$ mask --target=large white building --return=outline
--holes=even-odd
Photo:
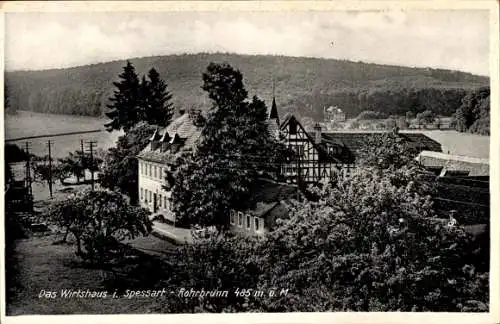
[[[163,215],[165,219],[175,222],[175,218],[171,206],[171,191],[165,189],[167,173],[175,164],[177,159],[183,152],[195,149],[195,144],[201,133],[201,129],[195,125],[195,119],[189,114],[183,114],[172,122],[167,128],[158,128],[150,139],[150,143],[138,155],[139,172],[138,181],[140,206],[148,209],[155,215]]]

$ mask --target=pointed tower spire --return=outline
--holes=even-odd
[[[279,125],[279,117],[276,104],[275,97],[275,88],[274,77],[273,80],[273,98],[271,110],[269,117],[269,119],[275,119],[278,125]]]

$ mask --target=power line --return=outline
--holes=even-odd
[[[102,132],[102,130],[90,130],[88,131],[68,132],[64,133],[50,134],[41,135],[24,137],[5,139],[5,142],[21,141],[22,140],[32,139],[50,137],[54,137],[72,135],[90,133]]]

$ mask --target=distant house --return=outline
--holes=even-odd
[[[346,120],[346,114],[343,112],[344,111],[336,106],[331,106],[327,108],[325,107],[324,106],[324,111],[325,121],[328,122],[342,122]]]
[[[141,206],[148,209],[154,214],[161,214],[170,221],[175,222],[175,217],[171,210],[171,190],[165,190],[167,171],[171,171],[176,164],[177,158],[184,152],[194,150],[196,142],[200,136],[202,130],[196,125],[196,121],[192,114],[186,114],[181,111],[182,115],[171,122],[169,126],[165,128],[158,128],[151,137],[148,145],[137,156],[139,163],[139,179],[138,183],[139,189],[139,200]]]
[[[420,164],[427,168],[435,171],[441,176],[466,176],[485,177],[489,176],[489,159],[447,154],[438,152],[428,151],[422,151],[417,158]]]
[[[242,210],[231,210],[230,215],[230,229],[234,232],[245,235],[262,235],[272,230],[276,225],[276,219],[280,219],[288,218],[288,205],[291,200],[297,198],[297,187],[288,184],[280,183],[270,180],[260,179],[256,185],[252,188],[250,200],[256,203],[253,208]]]

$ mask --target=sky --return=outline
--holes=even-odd
[[[211,52],[226,52],[244,54],[267,54],[329,58],[407,66],[453,69],[488,76],[489,72],[489,12],[484,10],[448,11],[358,11],[324,12],[155,12],[117,13],[5,13],[5,70],[32,70],[68,67],[138,57],[186,53]]]

